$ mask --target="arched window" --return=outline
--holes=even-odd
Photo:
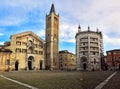
[[[28,42],[28,46],[32,46],[33,44],[33,43],[30,39]]]

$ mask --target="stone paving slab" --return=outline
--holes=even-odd
[[[109,80],[111,81],[107,81],[109,82],[101,89],[120,89],[120,71],[118,71],[115,76],[114,76]]]
[[[37,88],[32,86],[18,81],[12,79],[4,76],[2,75],[0,75],[0,77],[1,77],[8,80],[18,84],[29,88],[32,89],[39,89]]]
[[[106,83],[107,85],[107,82],[118,72],[115,72],[112,74],[106,79],[95,88],[96,89],[102,89],[103,85],[104,87]]]

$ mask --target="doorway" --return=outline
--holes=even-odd
[[[120,63],[119,65],[119,71],[120,69]]]
[[[86,63],[83,63],[83,68],[85,71],[87,67]]]
[[[87,68],[87,59],[84,55],[83,57],[81,57],[82,66],[83,70],[86,70]]]
[[[40,70],[42,70],[43,60],[40,60]]]
[[[18,71],[18,67],[19,63],[17,60],[15,63],[15,71]]]
[[[32,56],[31,55],[28,59],[28,68],[29,70],[33,70],[33,63],[34,57]]]

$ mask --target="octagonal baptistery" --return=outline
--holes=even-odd
[[[77,70],[94,70],[92,71],[96,70],[100,70],[101,68],[101,60],[103,52],[103,44],[102,33],[98,31],[98,28],[97,31],[91,31],[89,26],[88,25],[88,30],[86,31],[81,31],[81,27],[79,25],[78,29],[78,33],[77,31],[75,38],[76,38],[76,54],[77,66]]]

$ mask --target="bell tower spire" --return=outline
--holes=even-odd
[[[53,3],[50,10],[50,15],[52,12],[55,13],[55,10],[54,5]]]

